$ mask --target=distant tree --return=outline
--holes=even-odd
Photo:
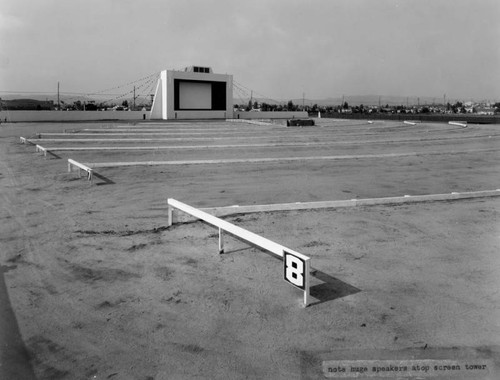
[[[346,100],[342,106],[343,109],[348,109],[349,107],[348,103],[347,102]]]
[[[461,112],[461,110],[463,106],[464,105],[460,102],[455,102],[457,103],[454,103],[451,107],[453,113],[457,113]]]
[[[126,100],[124,100],[121,105],[124,107],[128,107],[129,105],[128,106],[128,101]]]
[[[287,110],[290,111],[295,111],[295,106],[292,100],[289,100],[287,104]]]
[[[85,110],[89,111],[93,111],[97,110],[97,106],[94,102],[90,102],[86,104],[85,109]]]

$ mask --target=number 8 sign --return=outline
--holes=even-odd
[[[306,260],[303,259],[289,252],[285,251],[283,256],[284,262],[284,279],[288,282],[297,287],[303,290],[307,289],[306,288],[307,279],[306,277],[308,274],[306,270]]]

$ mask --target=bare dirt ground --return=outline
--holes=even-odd
[[[137,128],[163,129],[172,135],[160,135],[158,131],[143,132],[159,141],[127,142],[81,142],[86,129],[101,129],[96,138],[127,124],[111,123],[65,124],[0,124],[0,264],[11,304],[37,379],[323,379],[322,363],[329,360],[424,359],[491,360],[489,372],[459,378],[497,379],[500,362],[500,198],[338,209],[264,213],[231,216],[225,219],[311,257],[317,272],[312,282],[313,305],[301,308],[302,294],[283,281],[283,264],[273,256],[236,239],[226,239],[226,252],[219,256],[217,230],[199,221],[167,227],[167,198],[174,198],[196,207],[284,203],[489,190],[500,188],[500,131],[497,126],[471,126],[464,128],[443,124],[404,125],[396,122],[366,122],[320,119],[317,127],[293,128],[222,122],[136,125]],[[287,157],[350,156],[340,159],[287,162],[231,163],[101,168],[93,184],[67,171],[67,157],[85,163]],[[42,132],[40,144],[47,147],[136,146],[205,146],[196,148],[147,151],[62,151],[46,158],[35,153],[34,146],[19,144],[19,136],[29,137]],[[67,130],[79,132],[50,138],[72,138],[74,142],[44,142],[43,132],[57,133]],[[302,146],[239,146],[265,143],[296,143]],[[126,135],[119,138],[145,138],[137,135]],[[382,157],[391,152],[402,156]]]

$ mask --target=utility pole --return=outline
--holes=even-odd
[[[136,88],[134,84],[133,91],[133,110],[135,110],[135,102],[136,98],[135,93]]]
[[[57,100],[58,110],[60,110],[60,94],[59,90],[60,88],[60,84],[58,80],[57,85]]]
[[[302,104],[302,111],[304,111],[305,106],[304,102],[305,104],[305,94],[303,91],[303,96],[302,101],[303,99]]]

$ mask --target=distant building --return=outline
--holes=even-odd
[[[233,82],[232,75],[222,74],[214,74],[210,67],[192,66],[182,71],[165,70],[161,72],[157,85],[150,114],[150,119],[220,119],[233,118]]]
[[[495,110],[494,108],[486,107],[477,107],[476,109],[476,113],[479,115],[493,115],[495,114]]]

